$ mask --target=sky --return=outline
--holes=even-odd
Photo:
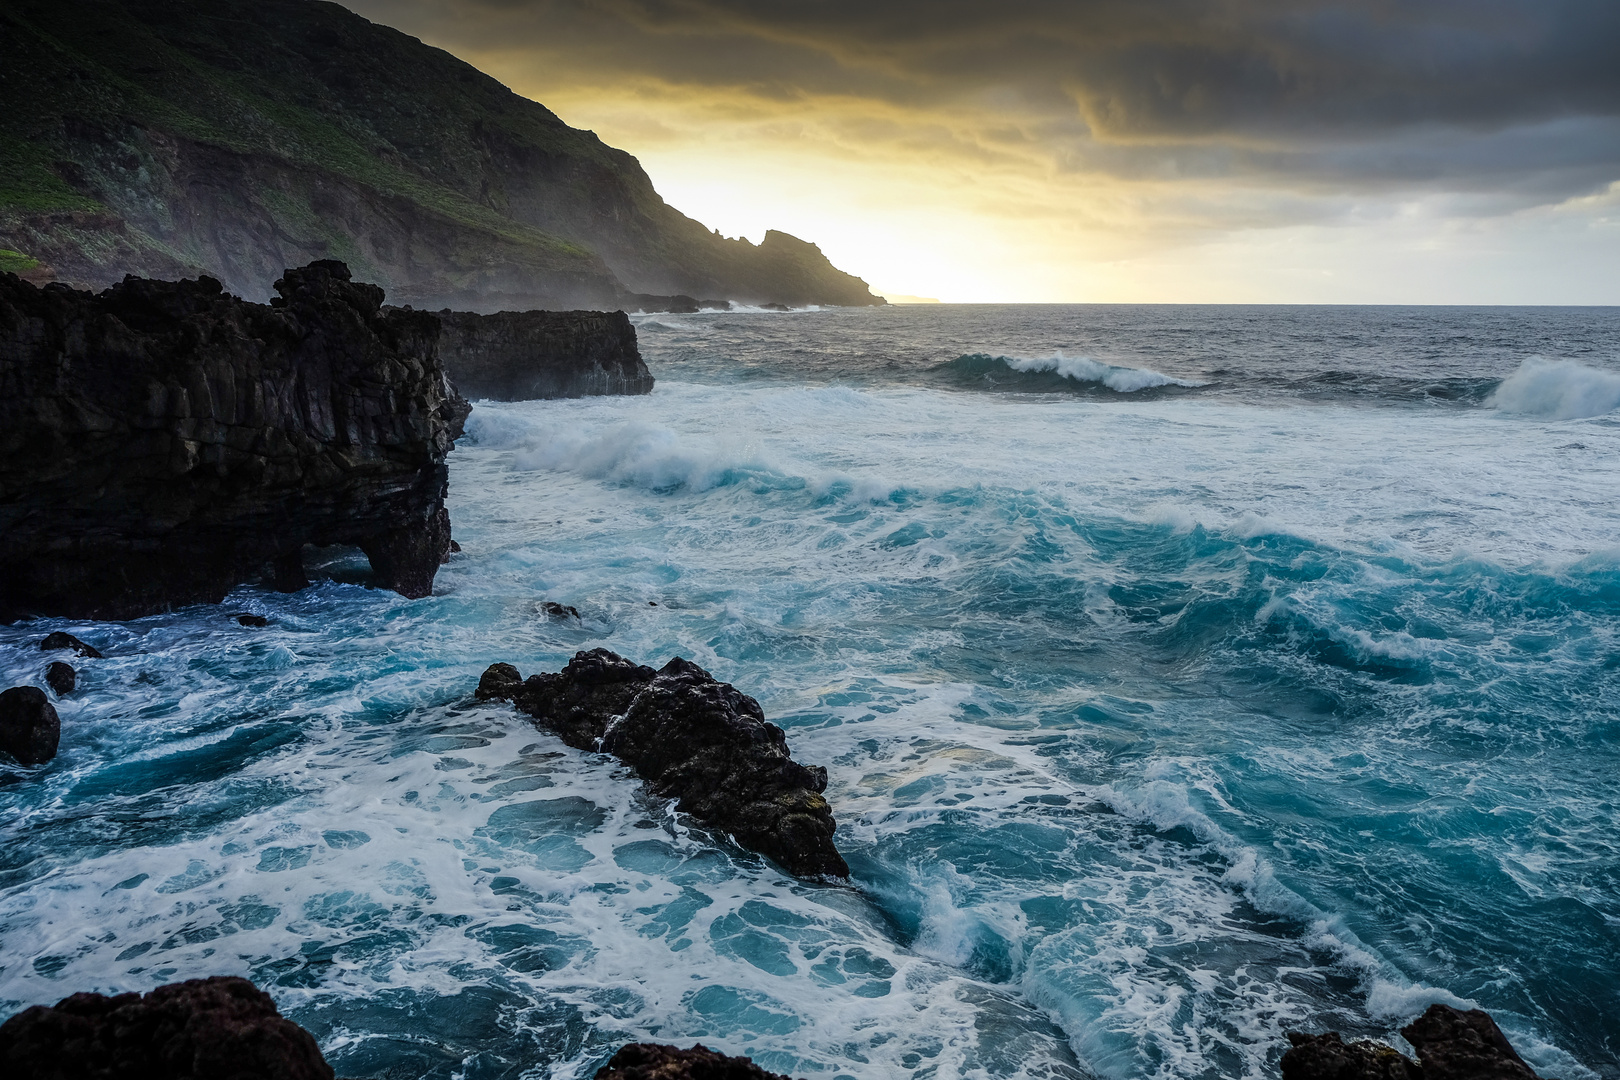
[[[1156,302],[1620,304],[1620,2],[1612,0],[711,0],[343,0],[353,10],[447,50],[640,159],[665,201],[724,234],[758,240],[773,227],[819,244],[834,263],[889,293],[961,302]]]

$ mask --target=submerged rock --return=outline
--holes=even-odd
[[[576,620],[580,619],[580,613],[576,608],[570,605],[564,605],[555,601],[543,601],[540,606],[544,614],[551,618],[572,618]]]
[[[745,1056],[732,1057],[714,1052],[699,1044],[685,1050],[669,1045],[637,1043],[624,1046],[595,1074],[595,1080],[790,1080],[786,1075],[767,1072]]]
[[[62,661],[55,661],[48,666],[45,676],[46,682],[59,697],[72,693],[76,687],[76,672],[74,668]]]
[[[49,651],[72,650],[79,656],[89,658],[103,658],[103,654],[98,650],[72,635],[62,632],[53,632],[43,639],[40,646],[42,651]]]
[[[561,673],[523,677],[511,664],[494,664],[483,674],[476,694],[481,700],[508,699],[574,748],[611,753],[632,765],[656,794],[676,798],[680,809],[732,835],[744,847],[766,855],[797,876],[848,876],[848,867],[832,842],[836,823],[823,795],[827,781],[826,768],[802,766],[791,759],[782,729],[766,721],[757,701],[678,656],[657,672],[602,648],[577,653]]]
[[[226,294],[213,278],[168,283],[131,278],[96,296],[55,284],[42,289],[0,273],[0,521],[0,607],[87,618],[130,618],[188,603],[219,602],[230,588],[273,562],[279,588],[303,582],[299,554],[304,543],[358,545],[370,556],[379,584],[410,596],[426,595],[449,541],[445,461],[469,408],[450,386],[438,357],[438,319],[426,313],[381,311],[382,289],[353,281],[342,262],[322,261],[284,273],[271,306],[249,303]]]
[[[251,613],[243,613],[235,616],[235,620],[242,626],[246,627],[259,628],[265,627],[269,625],[269,620],[264,616]]]
[[[216,977],[160,986],[145,995],[130,993],[110,997],[94,993],[77,993],[51,1006],[34,1006],[9,1018],[0,1028],[0,1063],[11,1076],[45,1080],[333,1080],[334,1074],[310,1033],[280,1015],[273,1000],[244,978]]]
[[[48,762],[56,755],[60,736],[60,721],[57,713],[42,690],[31,686],[18,686],[0,693],[0,749],[25,765],[36,765]]]
[[[650,393],[654,380],[638,351],[635,329],[623,311],[533,311],[486,314],[446,311],[437,313],[442,326],[441,351],[456,386],[469,397],[499,400],[519,400]]]
[[[1434,1004],[1419,1018],[1401,1030],[1402,1036],[1416,1049],[1419,1061],[1415,1063],[1391,1047],[1369,1041],[1344,1043],[1336,1032],[1313,1036],[1292,1031],[1287,1035],[1292,1044],[1279,1063],[1284,1080],[1537,1080],[1537,1074],[1520,1058],[1490,1016],[1482,1010],[1461,1011],[1442,1004]]]

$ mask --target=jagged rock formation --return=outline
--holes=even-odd
[[[836,825],[823,793],[828,778],[824,767],[806,767],[791,760],[782,729],[766,721],[758,703],[729,684],[719,682],[698,666],[677,656],[657,672],[602,648],[577,653],[560,674],[537,674],[526,680],[509,664],[494,664],[484,673],[477,690],[479,700],[508,699],[572,747],[614,754],[633,766],[656,794],[676,798],[679,809],[731,834],[740,845],[766,855],[797,876],[848,876],[848,868],[832,841]]]
[[[354,282],[341,262],[319,262],[284,274],[273,306],[245,303],[208,278],[176,283],[129,279],[96,297],[55,285],[40,289],[11,275],[0,275],[0,535],[0,607],[85,618],[129,618],[190,602],[218,602],[231,587],[273,561],[278,583],[291,588],[304,583],[299,554],[304,544],[356,544],[368,553],[379,583],[409,596],[425,596],[450,543],[445,459],[470,407],[450,388],[437,355],[438,319],[427,313],[381,311],[382,289]]]
[[[1344,1043],[1337,1032],[1314,1036],[1292,1032],[1287,1035],[1292,1045],[1279,1062],[1283,1080],[1537,1080],[1536,1074],[1517,1054],[1490,1016],[1481,1010],[1460,1011],[1442,1004],[1433,1004],[1421,1017],[1401,1029],[1401,1035],[1417,1050],[1419,1060],[1415,1063],[1390,1047],[1368,1041]]]
[[[58,714],[43,692],[35,686],[12,687],[0,694],[0,751],[8,754],[25,766],[42,764],[53,759],[59,746],[60,726]]]
[[[638,351],[635,329],[623,312],[565,311],[502,312],[488,315],[441,310],[441,353],[457,388],[469,398],[507,401],[604,395],[650,393],[654,380]]]
[[[636,160],[438,49],[331,4],[300,0],[78,0],[0,6],[0,87],[8,106],[0,116],[0,243],[15,267],[48,265],[63,279],[99,289],[128,273],[167,278],[208,273],[251,300],[266,296],[282,267],[328,257],[346,260],[363,279],[382,283],[399,303],[482,311],[623,306],[629,292],[797,304],[880,304],[860,280],[835,269],[815,246],[774,231],[760,245],[721,237],[665,204]]]
[[[111,997],[95,993],[77,993],[51,1006],[34,1006],[0,1023],[0,1067],[8,1076],[44,1080],[331,1080],[335,1076],[311,1034],[280,1015],[273,1000],[244,978],[214,977],[161,986],[144,995],[129,993]]]
[[[595,1074],[595,1080],[791,1080],[787,1076],[770,1072],[753,1063],[749,1057],[722,1055],[698,1044],[686,1050],[670,1045],[637,1043],[624,1046]]]

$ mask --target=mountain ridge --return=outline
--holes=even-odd
[[[67,5],[22,2],[0,7],[0,141],[0,247],[45,264],[39,271],[96,288],[131,274],[174,277],[208,273],[242,296],[265,296],[284,267],[338,257],[401,304],[472,309],[617,306],[638,294],[698,296],[761,304],[876,304],[864,281],[836,269],[815,246],[774,230],[759,244],[723,238],[664,202],[635,158],[578,129],[452,55],[323,0],[91,0]]]

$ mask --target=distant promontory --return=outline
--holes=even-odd
[[[249,300],[266,298],[284,268],[323,258],[343,259],[359,279],[378,282],[401,305],[472,310],[642,307],[646,297],[684,296],[756,304],[878,305],[865,282],[834,267],[815,245],[773,230],[759,245],[718,235],[665,203],[637,161],[445,52],[330,3],[307,0],[80,0],[74,4],[22,3],[0,7],[0,219],[0,258],[28,277],[102,289],[128,274],[171,279],[207,273]]]

